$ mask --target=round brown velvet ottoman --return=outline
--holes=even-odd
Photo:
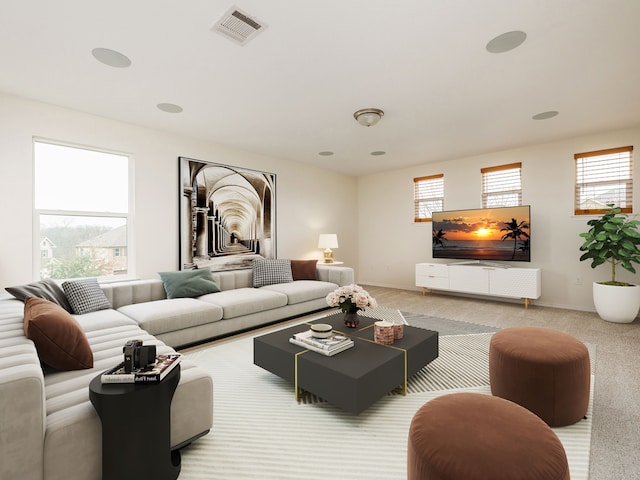
[[[570,480],[570,475],[566,455],[562,444],[551,428],[538,417],[515,403],[493,396],[474,393],[454,393],[431,400],[420,408],[413,417],[409,433],[407,475],[408,480]]]
[[[563,426],[572,424],[583,418],[587,411],[590,393],[590,365],[589,352],[584,344],[572,336],[552,329],[536,327],[514,327],[499,331],[493,335],[490,343],[489,358],[490,382],[492,394],[512,401],[526,408],[537,415],[550,426]]]

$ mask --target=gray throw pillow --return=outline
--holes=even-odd
[[[68,312],[72,313],[73,311],[63,290],[53,279],[45,279],[40,281],[34,282],[26,285],[10,287],[6,287],[5,290],[17,299],[23,302],[25,302],[27,298],[34,297],[44,299],[52,302],[62,307]]]
[[[291,267],[291,261],[288,259],[255,259],[252,263],[253,285],[256,288],[268,285],[293,282],[293,279]]]
[[[169,272],[159,272],[158,274],[163,282],[167,298],[189,298],[196,297],[210,293],[215,293],[220,291],[218,286],[213,277],[210,268]]]
[[[61,285],[75,314],[83,314],[106,309],[112,308],[111,304],[102,290],[99,285],[96,278],[83,279],[66,281]]]

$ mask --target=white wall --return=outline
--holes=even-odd
[[[136,277],[154,278],[157,271],[178,269],[178,157],[182,156],[277,173],[277,250],[279,258],[309,259],[322,257],[322,252],[317,247],[318,233],[338,233],[340,248],[334,252],[335,257],[353,267],[357,266],[357,227],[352,218],[340,214],[346,205],[356,205],[356,179],[299,164],[229,148],[212,143],[169,134],[0,93],[0,204],[2,208],[2,220],[0,230],[0,289],[32,281],[33,154],[32,149],[33,136],[69,143],[113,150],[131,154],[135,163],[135,244],[132,252]]]
[[[294,162],[262,156],[187,137],[173,135],[33,101],[0,94],[0,203],[2,210],[0,233],[0,288],[32,281],[32,216],[33,212],[32,139],[38,137],[130,153],[135,161],[135,274],[142,278],[154,277],[157,271],[177,269],[178,265],[178,155],[277,173],[277,245],[279,258],[321,258],[321,251],[316,248],[318,233],[338,233],[340,246],[334,256],[356,269],[356,277],[359,283],[414,289],[414,263],[431,260],[431,223],[413,223],[413,178],[438,173],[445,174],[445,209],[480,208],[480,168],[522,161],[523,185],[523,203],[532,205],[532,267],[541,267],[543,288],[540,304],[592,310],[591,282],[609,277],[605,266],[593,271],[587,262],[579,262],[580,232],[585,231],[588,218],[573,216],[573,153],[629,145],[640,146],[640,128],[609,132],[552,143],[397,170],[354,179]],[[357,224],[352,215],[344,215],[345,205],[357,205]],[[637,212],[640,208],[640,189],[635,181],[634,205]],[[623,271],[618,275],[623,279],[639,282],[637,277]],[[584,285],[576,285],[576,277],[581,277]],[[640,176],[636,160],[635,179]]]
[[[542,268],[542,298],[536,303],[587,310],[594,310],[591,294],[592,282],[610,278],[606,265],[592,271],[589,262],[579,262],[582,239],[577,234],[587,230],[586,222],[593,217],[575,216],[573,200],[574,188],[574,153],[631,145],[640,146],[640,127],[604,133],[541,145],[469,157],[447,162],[428,164],[359,178],[359,279],[361,283],[415,290],[414,264],[431,260],[431,223],[413,223],[413,177],[443,173],[445,184],[445,210],[482,207],[480,168],[522,161],[523,204],[531,204],[532,262],[528,264],[515,263],[512,265]],[[634,185],[634,212],[640,212],[640,188],[636,179]],[[620,280],[640,282],[640,278],[618,268]],[[634,178],[639,179],[639,165],[635,161]],[[582,279],[582,285],[576,285],[578,276]]]

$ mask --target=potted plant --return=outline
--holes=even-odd
[[[579,234],[586,240],[579,249],[584,252],[579,261],[591,260],[591,267],[594,268],[607,262],[611,265],[611,279],[604,282],[593,282],[593,297],[596,310],[600,317],[608,321],[620,323],[631,323],[636,317],[640,308],[640,286],[616,280],[616,269],[618,265],[630,272],[636,273],[633,263],[640,263],[640,235],[638,228],[640,221],[628,218],[627,214],[621,214],[621,209],[609,203],[606,211],[600,218],[592,219],[586,223],[591,227],[587,232]]]

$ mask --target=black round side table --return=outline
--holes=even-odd
[[[156,480],[176,480],[180,471],[180,451],[170,451],[170,412],[171,402],[180,377],[180,365],[179,365],[160,382],[151,384],[101,384],[100,374],[91,381],[89,398],[100,418],[102,425],[102,466],[103,480],[138,480],[148,478]]]

